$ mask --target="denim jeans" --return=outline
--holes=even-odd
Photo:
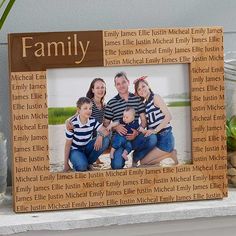
[[[156,135],[151,135],[147,137],[143,137],[145,136],[141,133],[135,139],[131,141],[132,149],[134,150],[133,159],[136,162],[140,160],[146,156],[156,145],[157,141]],[[121,147],[117,149],[114,154],[114,158],[111,161],[111,165],[112,169],[121,169],[124,167],[125,163],[125,161],[123,157],[122,156],[124,149],[125,148]]]
[[[118,148],[123,147],[129,154],[132,150],[132,146],[130,141],[129,140],[128,141],[126,137],[121,135],[117,133],[116,133],[113,138],[112,141],[112,147],[117,150]]]
[[[175,142],[174,137],[172,133],[172,129],[169,129],[164,131],[160,133],[158,133],[156,134],[157,140],[157,144],[156,146],[161,150],[167,152],[172,152],[174,148],[175,144]]]
[[[94,146],[96,139],[92,139],[86,146],[80,147],[78,148],[80,149],[72,149],[70,152],[70,156],[69,158],[72,164],[74,169],[77,171],[84,171],[88,170],[88,166],[91,164],[93,164],[104,151],[108,148],[109,144],[109,139],[108,137],[104,137],[103,140],[102,146],[97,152],[94,148]]]

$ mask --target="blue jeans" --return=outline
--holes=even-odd
[[[175,142],[174,137],[172,133],[172,129],[168,129],[156,134],[157,139],[157,143],[156,147],[157,147],[161,150],[167,152],[172,152],[174,148],[175,144]]]
[[[97,152],[94,148],[94,146],[96,139],[92,139],[86,146],[80,147],[77,149],[73,149],[70,151],[70,155],[69,158],[72,164],[74,169],[77,171],[84,171],[88,170],[88,166],[91,164],[93,164],[104,151],[108,148],[109,144],[109,138],[107,137],[106,136],[103,140],[102,146]]]
[[[129,154],[132,150],[132,146],[130,141],[126,139],[126,137],[121,135],[117,133],[116,133],[113,138],[112,141],[112,147],[117,150],[118,149],[121,147],[125,148],[123,149],[126,150]]]
[[[147,137],[143,137],[145,136],[141,133],[135,139],[131,141],[132,149],[134,149],[133,158],[134,161],[136,162],[140,160],[146,156],[156,145],[157,141],[156,135],[151,135]],[[121,169],[124,167],[125,163],[125,161],[123,157],[122,156],[124,149],[123,147],[119,147],[114,153],[114,157],[111,161],[111,165],[112,169]]]

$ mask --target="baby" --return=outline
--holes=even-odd
[[[124,127],[127,131],[127,134],[129,134],[133,133],[133,130],[137,130],[141,132],[145,131],[144,130],[139,124],[137,120],[135,120],[135,111],[133,108],[127,107],[129,108],[126,108],[123,114],[123,118],[118,122],[118,121],[113,122],[106,128],[110,131],[113,127],[115,127],[120,124],[124,125]],[[128,158],[128,154],[132,151],[132,146],[130,141],[125,138],[127,137],[119,134],[120,133],[115,133],[112,140],[112,147],[110,153],[110,158],[113,159],[114,153],[118,148],[124,148],[124,150],[122,154],[122,156],[127,162]]]

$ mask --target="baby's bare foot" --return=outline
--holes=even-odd
[[[125,160],[127,161],[128,159],[128,152],[125,150],[124,149],[122,156],[124,159]]]

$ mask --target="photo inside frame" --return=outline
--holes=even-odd
[[[191,154],[192,156],[191,145],[191,113],[189,71],[189,64],[173,64],[169,65],[154,65],[118,67],[108,67],[71,68],[47,69],[47,86],[48,118],[49,126],[48,133],[50,168],[50,172],[62,172],[64,167],[65,129],[65,121],[76,113],[76,103],[79,98],[85,96],[93,79],[96,78],[102,78],[106,84],[105,104],[118,93],[114,84],[114,77],[119,72],[125,72],[129,81],[129,91],[134,94],[134,80],[142,76],[147,76],[146,80],[154,94],[159,94],[167,105],[172,117],[171,124],[175,142],[175,148],[177,152],[178,163],[183,165],[192,163]],[[93,163],[94,169],[99,170],[103,170],[110,169],[110,165],[109,148],[99,158],[102,164]],[[174,164],[172,158],[167,158],[160,162],[160,166],[171,166]],[[132,151],[129,155],[124,168],[132,168]]]

